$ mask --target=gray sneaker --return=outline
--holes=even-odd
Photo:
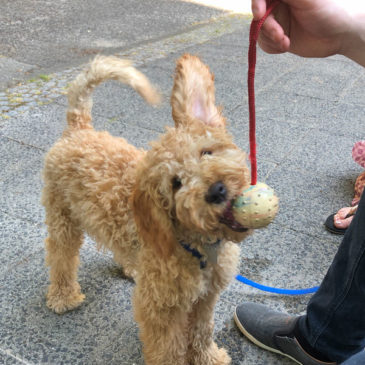
[[[292,316],[275,311],[263,305],[254,303],[244,303],[241,305],[237,306],[234,315],[234,319],[238,327],[245,336],[255,344],[262,348],[285,356],[299,364],[304,365],[337,365],[333,362],[325,362],[317,360],[304,351],[292,333],[293,333],[295,325],[299,317]]]

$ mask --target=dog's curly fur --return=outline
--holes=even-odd
[[[146,78],[126,61],[113,57],[98,56],[91,64],[72,84],[69,91],[68,127],[61,138],[48,153],[45,159],[43,201],[45,208],[49,235],[46,239],[47,263],[50,267],[50,284],[47,295],[47,305],[58,314],[81,305],[84,298],[77,280],[80,247],[85,231],[100,245],[112,251],[115,259],[136,282],[133,301],[135,317],[139,325],[146,364],[171,365],[195,364],[206,365],[230,364],[230,358],[224,349],[219,349],[213,339],[213,314],[216,301],[235,273],[239,257],[238,243],[251,232],[238,226],[232,219],[230,203],[249,183],[246,156],[233,142],[220,108],[215,105],[214,79],[207,66],[194,56],[185,55],[178,59],[171,99],[172,111],[175,127],[169,129],[146,151],[135,148],[123,139],[114,137],[106,132],[96,132],[91,125],[91,93],[96,85],[107,79],[115,79],[134,87],[149,103],[157,103],[160,97]],[[183,247],[182,243],[200,252],[204,258],[208,246],[221,240],[217,252],[217,260],[208,261],[206,268],[201,268],[199,259]]]

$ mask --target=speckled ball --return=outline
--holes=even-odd
[[[251,186],[245,190],[237,197],[233,203],[233,214],[235,219],[243,226],[247,228],[261,228],[266,226],[272,222],[278,211],[279,203],[279,198],[275,195],[274,190],[264,183],[258,183],[255,185]]]

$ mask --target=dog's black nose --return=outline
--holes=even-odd
[[[219,204],[227,200],[227,189],[225,185],[221,182],[217,182],[212,185],[211,185],[205,198],[206,201],[211,204]]]

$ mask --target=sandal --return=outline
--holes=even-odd
[[[324,224],[327,230],[332,233],[340,235],[344,235],[347,229],[348,228],[337,228],[334,224],[334,216],[338,213],[333,213],[327,218]]]

